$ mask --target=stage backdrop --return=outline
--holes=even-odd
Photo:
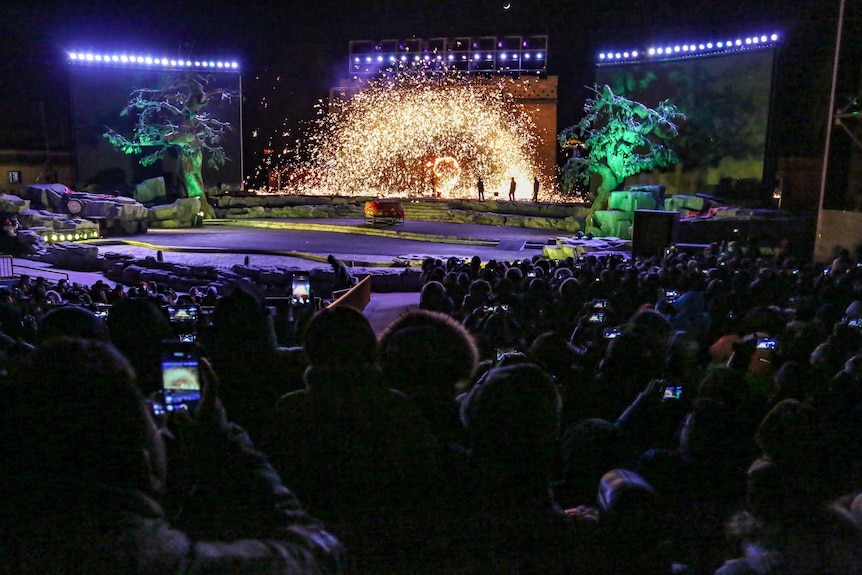
[[[643,174],[626,180],[625,184],[654,183],[665,184],[668,193],[711,193],[729,198],[749,199],[761,193],[767,145],[775,47],[660,61],[598,65],[596,73],[596,83],[609,85],[615,93],[641,102],[652,107],[665,98],[677,105],[686,116],[686,121],[680,125],[680,135],[670,144],[682,159],[672,172]]]
[[[161,161],[147,167],[139,165],[140,155],[127,155],[111,146],[103,136],[107,125],[127,137],[132,137],[135,115],[119,116],[133,91],[140,88],[161,89],[181,73],[190,71],[90,64],[69,64],[69,69],[73,135],[77,178],[75,186],[79,190],[94,184],[100,192],[123,192],[143,180],[164,175],[172,168]],[[231,129],[221,143],[229,160],[217,171],[206,164],[210,156],[205,150],[203,160],[203,180],[206,187],[225,183],[238,189],[242,181],[241,110],[241,96],[228,100],[215,99],[207,104],[205,111],[211,116],[231,125]],[[197,73],[208,80],[207,89],[222,88],[233,90],[237,94],[241,93],[240,75],[238,71],[206,70]]]

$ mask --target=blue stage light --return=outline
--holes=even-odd
[[[132,65],[161,66],[167,68],[186,67],[230,69],[237,70],[239,66],[238,62],[224,61],[208,61],[176,59],[164,56],[158,57],[131,55],[125,53],[119,54],[100,54],[80,52],[68,52],[69,62],[76,63],[96,63],[108,65]]]
[[[736,39],[717,41],[648,47],[643,55],[653,57],[657,56],[666,57],[688,57],[716,50],[743,50],[764,48],[779,40],[779,34],[774,33],[769,36],[765,35],[742,37]],[[641,52],[631,50],[622,54],[614,52],[600,52],[597,56],[598,61],[610,61],[624,59],[636,59],[640,57]]]

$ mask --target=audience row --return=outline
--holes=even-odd
[[[10,471],[6,486],[0,563],[7,572],[141,572],[244,571],[377,574],[676,573],[735,575],[745,573],[859,573],[862,565],[862,269],[844,252],[827,267],[798,261],[784,252],[765,258],[750,247],[731,242],[696,253],[670,252],[660,259],[596,253],[554,262],[540,257],[515,262],[426,260],[419,306],[398,317],[378,337],[363,314],[345,306],[317,310],[304,327],[300,346],[280,347],[268,308],[256,295],[239,289],[228,295],[161,293],[145,285],[113,297],[111,289],[79,288],[78,303],[111,303],[104,319],[83,304],[53,307],[26,330],[7,303],[0,321],[5,342],[2,454]],[[166,412],[161,366],[163,342],[179,339],[162,306],[205,296],[213,306],[210,324],[195,326],[203,398],[188,411]],[[34,283],[11,297],[45,300]]]

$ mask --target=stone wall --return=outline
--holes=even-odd
[[[424,219],[432,221],[444,221],[553,230],[574,233],[583,229],[584,218],[590,207],[577,204],[558,204],[489,200],[484,202],[454,199],[446,202],[443,210],[421,212],[412,209],[407,219]],[[314,218],[318,219],[341,218],[361,219],[365,217],[363,209],[365,202],[375,198],[369,197],[340,197],[284,195],[249,195],[221,196],[212,200],[216,217],[226,219],[289,218]]]

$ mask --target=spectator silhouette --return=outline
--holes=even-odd
[[[68,305],[52,309],[46,313],[40,318],[38,327],[40,341],[45,341],[54,337],[77,337],[101,341],[110,341],[108,329],[104,321],[89,310],[79,306]]]
[[[466,489],[472,500],[473,517],[469,526],[473,529],[472,570],[478,573],[558,573],[589,572],[588,554],[582,549],[586,542],[579,534],[578,526],[565,514],[555,499],[550,485],[559,437],[561,399],[551,378],[535,364],[518,363],[513,365],[493,368],[462,400],[461,416],[466,428],[474,474]]]
[[[596,488],[601,478],[607,471],[627,465],[631,458],[631,449],[624,435],[617,426],[608,421],[600,419],[585,419],[571,425],[564,430],[561,442],[561,467],[560,485],[555,488],[561,502],[567,508],[591,504],[595,501]]]
[[[333,291],[338,291],[351,288],[353,284],[353,278],[347,266],[344,262],[331,254],[327,258],[327,260],[333,268],[334,279],[333,284]]]
[[[454,314],[456,310],[454,302],[449,296],[446,289],[442,283],[435,281],[429,281],[422,286],[420,293],[419,307],[423,310],[444,313],[448,315]]]
[[[380,363],[385,383],[389,387],[404,392],[413,399],[430,425],[435,436],[442,446],[449,447],[462,441],[462,428],[458,415],[457,395],[473,377],[478,364],[479,352],[473,337],[463,326],[447,315],[423,310],[410,310],[389,324],[380,336]]]
[[[161,360],[161,344],[164,340],[177,339],[174,330],[166,315],[151,299],[143,297],[136,297],[123,300],[113,305],[108,314],[107,325],[112,343],[126,356],[134,367],[137,374],[137,381],[143,393],[148,396],[162,389]]]
[[[302,375],[307,363],[301,349],[295,348],[278,348],[271,315],[255,295],[237,287],[232,293],[219,299],[212,314],[212,326],[202,340],[221,382],[220,396],[232,418],[247,431],[256,442],[260,442],[269,431],[275,404],[284,393],[303,388]]]
[[[4,573],[183,573],[263,571],[273,573],[341,572],[342,552],[337,540],[306,514],[240,428],[229,425],[209,387],[197,413],[177,434],[182,444],[171,454],[194,453],[182,466],[195,480],[195,491],[171,494],[184,505],[181,520],[170,521],[161,502],[177,482],[166,482],[177,460],[168,457],[163,436],[134,381],[134,371],[126,359],[108,343],[56,337],[38,348],[30,365],[22,366],[12,408],[4,405],[2,453],[5,464],[13,466],[17,473],[4,484],[3,519],[0,534]],[[195,516],[194,509],[208,510],[203,516]]]
[[[613,469],[604,474],[599,483],[598,495],[600,528],[596,538],[601,551],[601,573],[635,573],[661,575],[673,573],[669,534],[667,528],[667,509],[660,494],[640,475],[628,469]]]
[[[343,306],[317,311],[307,325],[303,337],[303,345],[310,364],[305,373],[306,388],[284,395],[277,403],[268,449],[278,470],[291,482],[299,497],[312,513],[331,523],[336,533],[352,551],[359,572],[382,572],[387,561],[404,560],[421,545],[416,530],[423,516],[423,505],[434,506],[433,487],[440,484],[440,457],[438,445],[415,404],[405,394],[386,388],[377,364],[377,339],[367,319],[358,311]],[[402,545],[400,558],[392,557],[392,549]]]

